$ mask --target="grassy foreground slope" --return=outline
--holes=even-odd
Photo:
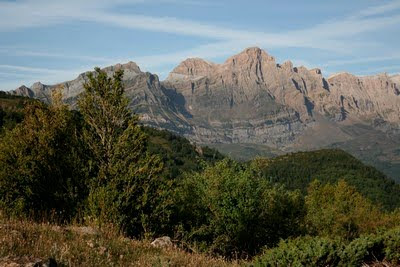
[[[277,182],[285,184],[288,189],[299,189],[305,193],[309,183],[316,179],[324,183],[335,183],[342,178],[349,184],[353,186],[362,194],[374,202],[381,204],[387,209],[394,209],[400,207],[400,185],[396,183],[385,175],[373,167],[365,165],[359,160],[342,150],[336,149],[323,149],[323,150],[300,152],[280,156],[270,159],[261,160],[263,176],[273,182]]]
[[[239,266],[236,263],[224,261],[223,259],[209,257],[203,254],[190,253],[178,248],[158,248],[152,247],[149,241],[139,241],[130,239],[114,233],[113,231],[105,232],[96,231],[91,228],[74,226],[59,226],[47,224],[40,224],[27,221],[13,221],[0,219],[0,266],[7,266],[7,264],[15,263],[24,266],[28,263],[34,263],[40,260],[45,260],[49,258],[53,258],[59,266],[208,266]],[[20,266],[18,265],[8,265],[11,266]]]

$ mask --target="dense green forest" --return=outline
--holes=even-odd
[[[365,165],[359,160],[342,150],[334,149],[325,149],[317,151],[299,152],[280,156],[270,159],[259,159],[257,160],[261,167],[263,177],[274,183],[281,183],[291,190],[298,189],[305,193],[310,183],[314,180],[318,180],[324,183],[335,183],[341,179],[345,180],[348,184],[353,186],[366,197],[375,203],[380,203],[387,209],[391,210],[400,207],[400,185],[389,179],[382,173],[373,167]]]
[[[141,239],[169,235],[185,249],[224,257],[228,259],[252,259],[255,265],[272,266],[300,266],[304,265],[327,266],[356,266],[366,262],[384,261],[400,265],[399,211],[400,201],[400,186],[375,169],[365,165],[350,155],[340,150],[325,150],[289,154],[270,159],[259,158],[243,164],[223,156],[216,150],[191,144],[188,140],[165,131],[143,127],[136,116],[130,112],[122,83],[123,72],[117,71],[112,78],[97,68],[94,74],[90,74],[78,102],[78,111],[71,111],[61,100],[61,91],[53,91],[52,105],[4,94],[0,95],[1,136],[0,143],[0,212],[7,217],[66,224],[73,222],[95,225],[100,228],[116,228],[127,236]]]

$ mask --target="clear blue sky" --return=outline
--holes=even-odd
[[[144,70],[158,74],[163,79],[181,61],[188,57],[201,57],[214,62],[222,62],[228,57],[249,46],[259,46],[275,57],[279,63],[289,59],[296,65],[321,68],[325,76],[341,71],[347,71],[360,75],[365,75],[383,72],[400,73],[400,0],[351,0],[319,1],[220,0],[68,0],[0,0],[0,90],[11,90],[23,84],[30,86],[35,80],[47,84],[73,79],[80,73],[98,66],[103,67],[121,62],[134,61]]]

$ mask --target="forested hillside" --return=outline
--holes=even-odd
[[[293,190],[298,189],[305,193],[310,183],[314,180],[318,180],[324,183],[335,183],[341,179],[353,186],[361,193],[375,203],[379,203],[388,209],[394,209],[400,207],[400,185],[389,179],[382,173],[377,170],[373,167],[365,165],[359,160],[342,150],[334,149],[326,149],[315,151],[294,153],[276,157],[271,159],[259,159],[255,161],[260,164],[262,171],[262,176],[272,182],[276,182],[284,184],[287,188]]]

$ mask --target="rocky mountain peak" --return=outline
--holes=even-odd
[[[32,83],[31,89],[34,90],[44,90],[42,89],[46,86],[39,81],[37,83],[36,81],[33,85]]]
[[[28,97],[32,97],[34,96],[34,92],[29,88],[24,85],[23,85],[19,87],[13,91],[10,92],[14,95],[18,95]]]
[[[271,62],[275,64],[275,58],[263,50],[257,47],[251,47],[246,49],[240,53],[229,58],[225,61],[225,64],[234,65],[232,66],[239,65],[243,66],[247,65],[255,63],[254,62],[258,63],[262,63]]]
[[[278,64],[271,55],[257,47],[251,47],[231,57],[222,64],[215,64],[199,58],[190,58],[183,61],[171,72],[166,81],[160,82],[157,76],[147,72],[142,72],[135,62],[113,65],[104,69],[110,77],[118,69],[124,69],[123,77],[126,95],[130,100],[130,106],[134,112],[138,114],[145,125],[169,130],[187,137],[194,142],[204,144],[216,143],[223,144],[243,143],[248,144],[260,144],[280,150],[307,149],[341,143],[364,139],[368,140],[377,133],[382,135],[400,133],[400,75],[383,74],[370,76],[356,76],[345,72],[334,74],[325,80],[319,68],[309,69],[303,66],[296,67],[289,61]],[[64,101],[75,108],[77,99],[90,72],[80,74],[77,79],[56,85],[44,85],[38,82],[30,88],[22,86],[9,93],[33,97],[49,103],[51,89],[61,85],[64,89]]]
[[[349,78],[357,78],[356,76],[350,73],[346,72],[338,72],[333,74],[328,77],[328,80],[332,79]]]
[[[327,81],[331,84],[345,84],[347,85],[359,83],[359,77],[347,72],[340,72],[330,75],[327,79]]]
[[[215,64],[207,61],[200,58],[188,58],[180,63],[177,67],[176,66],[170,74],[169,78],[176,77],[180,75],[188,76],[192,77],[203,76],[209,75],[211,73],[215,66]]]
[[[131,71],[136,73],[140,73],[141,71],[139,67],[135,62],[129,61],[128,63],[122,64],[119,63],[115,65],[109,66],[103,69],[104,70],[107,72],[113,72],[121,69],[125,71]]]

